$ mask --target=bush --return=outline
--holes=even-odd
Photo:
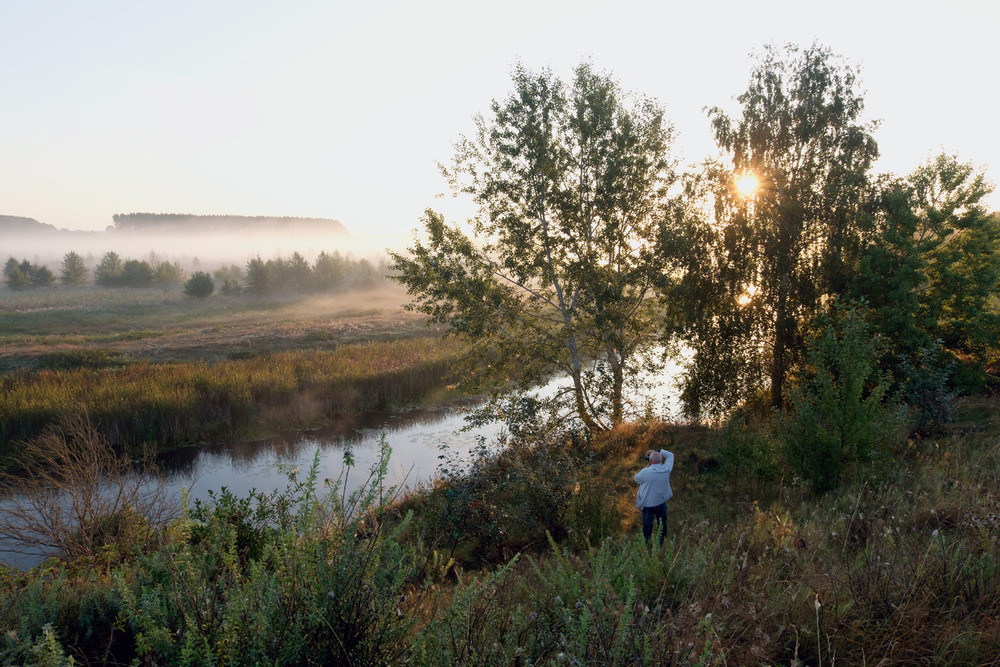
[[[900,365],[902,397],[910,407],[913,414],[913,433],[924,436],[940,433],[944,426],[954,421],[953,403],[956,393],[949,386],[955,363],[946,359],[939,339],[933,347],[920,350],[913,359],[905,358]]]
[[[13,466],[20,474],[0,473],[0,488],[15,491],[6,501],[0,519],[0,531],[9,546],[21,553],[70,558],[115,557],[149,543],[157,529],[174,515],[174,507],[166,500],[164,486],[146,482],[127,457],[118,455],[92,424],[85,413],[63,419],[23,445]]]
[[[404,640],[413,625],[412,613],[420,596],[407,599],[405,593],[423,571],[419,554],[396,538],[408,520],[391,527],[387,511],[392,494],[382,492],[389,452],[384,448],[381,461],[372,472],[368,485],[346,499],[339,493],[339,481],[322,491],[317,484],[318,456],[303,482],[291,471],[289,487],[273,495],[253,494],[243,502],[222,493],[210,504],[194,508],[175,528],[178,539],[116,576],[126,624],[137,637],[139,653],[151,664],[333,664],[376,665],[393,663],[409,646]]]
[[[465,463],[451,460],[439,467],[437,486],[430,490],[422,516],[426,531],[443,539],[450,555],[454,556],[458,547],[464,546],[467,559],[496,562],[530,544],[543,545],[548,532],[560,539],[567,534],[563,518],[576,491],[577,481],[593,473],[593,466],[582,460],[568,438],[552,437],[536,442],[517,439],[490,444],[482,440]],[[585,510],[578,506],[574,511],[581,515]]]
[[[4,266],[3,272],[8,288],[15,290],[21,290],[31,287],[48,287],[54,282],[54,274],[45,266],[40,266],[25,260],[19,262],[11,256]]]
[[[142,288],[152,286],[154,279],[154,272],[151,266],[147,262],[143,261],[130,259],[124,262],[120,279],[120,284],[129,287],[137,287]]]
[[[214,283],[212,278],[208,273],[199,271],[194,273],[184,286],[184,293],[188,296],[201,299],[208,298],[214,291]]]
[[[789,396],[793,410],[780,427],[786,462],[808,482],[815,492],[821,493],[837,487],[846,468],[878,461],[895,435],[898,413],[884,401],[890,380],[876,366],[877,344],[859,309],[852,305],[833,304],[827,313],[818,318],[806,352],[807,362]]]
[[[3,272],[6,284],[10,290],[23,290],[30,286],[31,282],[30,278],[22,271],[20,263],[14,258],[10,257],[5,264]]]
[[[153,272],[153,277],[155,284],[165,286],[170,285],[174,285],[180,282],[184,273],[178,262],[172,262],[162,261],[157,263]]]
[[[780,454],[766,429],[753,423],[742,412],[738,412],[723,425],[716,442],[716,452],[720,462],[722,471],[734,487],[749,486],[755,487],[775,481],[780,473]]]

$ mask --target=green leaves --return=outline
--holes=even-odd
[[[657,104],[625,94],[610,77],[584,63],[576,68],[571,86],[547,71],[531,72],[519,66],[513,76],[514,89],[508,98],[492,102],[490,116],[477,118],[477,135],[459,141],[452,166],[443,169],[455,189],[471,195],[480,209],[470,236],[431,210],[423,218],[425,238],[414,242],[407,255],[393,254],[393,271],[415,299],[410,306],[449,326],[451,331],[472,341],[479,360],[488,362],[480,386],[504,391],[532,386],[558,371],[573,379],[572,410],[589,429],[603,429],[624,419],[623,387],[634,366],[637,353],[654,342],[656,328],[654,283],[663,275],[664,263],[656,248],[670,204],[666,191],[676,178],[668,151],[672,132]],[[604,364],[608,373],[587,373],[595,364]]]
[[[721,413],[770,385],[772,406],[782,407],[787,373],[803,357],[804,325],[818,312],[823,299],[844,293],[849,284],[870,219],[869,170],[879,151],[871,134],[875,124],[862,122],[863,99],[857,89],[856,70],[845,65],[828,50],[816,45],[805,49],[768,47],[759,57],[746,91],[738,97],[742,112],[733,119],[716,107],[709,112],[717,143],[726,153],[726,164],[711,165],[704,178],[711,185],[715,220],[704,220],[697,231],[707,249],[704,260],[686,262],[690,321],[687,339],[696,352],[686,390],[688,410]],[[734,185],[735,175],[752,172],[762,185],[753,198],[739,197]]]

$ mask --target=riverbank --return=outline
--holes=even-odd
[[[936,437],[911,440],[880,468],[871,468],[836,491],[818,496],[783,474],[742,473],[719,463],[733,435],[720,430],[653,422],[627,425],[590,442],[550,434],[504,447],[484,446],[467,472],[444,473],[437,483],[398,502],[383,496],[377,470],[368,494],[346,499],[337,486],[300,469],[283,493],[242,497],[221,494],[160,532],[121,522],[129,531],[80,561],[51,563],[28,574],[0,574],[0,617],[5,621],[0,657],[16,663],[62,656],[93,662],[332,664],[774,664],[992,664],[999,651],[1000,546],[996,543],[1000,423],[995,399],[968,399],[959,405],[957,421]],[[646,448],[668,447],[676,454],[668,538],[662,546],[646,547],[636,526],[633,475]],[[766,430],[749,433],[766,447]]]
[[[269,431],[305,429],[325,424],[339,416],[389,411],[425,401],[436,394],[440,398],[452,364],[462,348],[455,342],[436,338],[404,338],[399,340],[342,345],[330,350],[277,352],[219,362],[135,363],[119,368],[84,368],[11,373],[5,375],[0,386],[0,457],[9,460],[17,451],[16,443],[39,436],[49,427],[77,415],[86,415],[114,449],[135,454],[144,450],[161,451],[214,439],[248,439]]]

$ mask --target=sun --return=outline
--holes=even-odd
[[[752,173],[747,172],[736,177],[735,182],[736,189],[742,197],[747,198],[754,196],[759,186],[758,178]]]

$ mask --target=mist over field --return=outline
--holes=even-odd
[[[160,260],[177,261],[185,268],[209,269],[234,263],[241,266],[254,257],[265,259],[288,256],[296,251],[311,263],[322,252],[331,253],[335,251],[358,258],[374,259],[384,256],[385,250],[402,248],[407,241],[407,235],[367,235],[363,234],[307,235],[209,233],[201,234],[125,234],[112,231],[106,232],[56,231],[14,232],[0,230],[0,259],[11,257],[47,266],[54,271],[67,253],[73,251],[81,255],[90,267],[96,265],[104,254],[112,251],[127,259],[148,259],[152,253]]]

